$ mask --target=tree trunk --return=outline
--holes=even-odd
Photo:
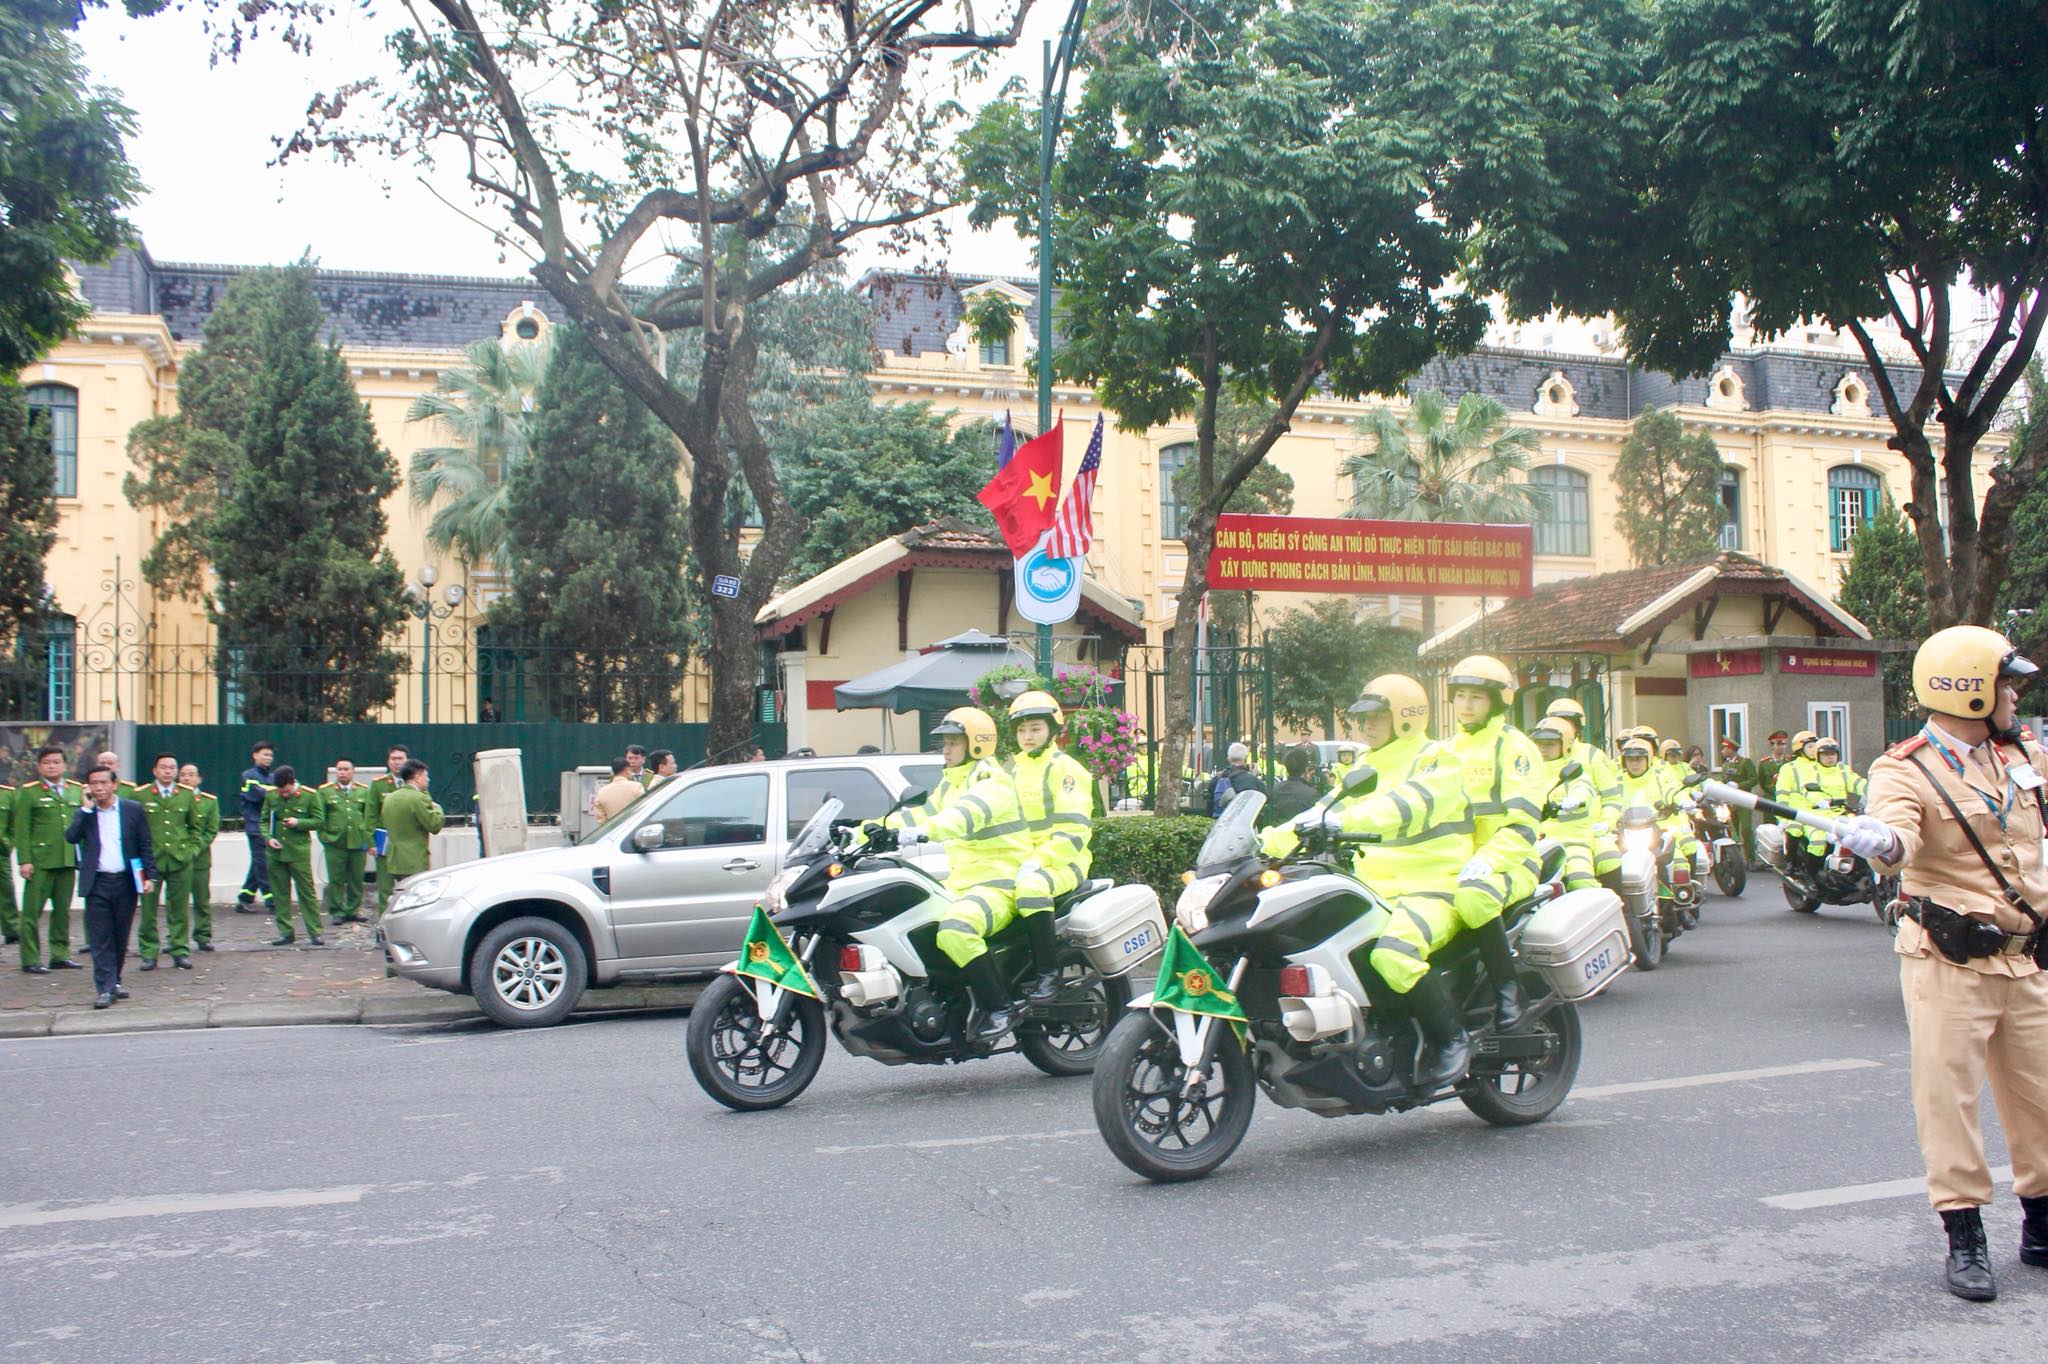
[[[1213,521],[1208,527],[1184,526],[1188,552],[1186,578],[1177,596],[1173,640],[1166,663],[1165,727],[1155,784],[1155,814],[1167,817],[1181,813],[1183,777],[1188,746],[1198,719],[1194,715],[1194,671],[1196,655],[1196,635],[1201,602],[1206,589],[1206,570],[1209,544],[1213,539]]]

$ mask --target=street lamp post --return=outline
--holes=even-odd
[[[1052,393],[1053,323],[1053,211],[1051,181],[1056,134],[1063,115],[1066,90],[1084,22],[1087,0],[1074,0],[1056,45],[1049,39],[1044,44],[1039,191],[1038,400],[1038,427],[1041,434],[1049,430],[1053,421]],[[1040,623],[1036,635],[1036,660],[1039,673],[1051,679],[1053,642],[1051,624]]]
[[[451,584],[444,591],[445,604],[436,604],[429,593],[437,578],[437,570],[431,565],[425,565],[419,570],[418,581],[406,583],[406,609],[423,624],[423,641],[421,675],[421,724],[430,723],[430,684],[433,644],[433,621],[447,619],[462,605],[465,591],[460,584]]]

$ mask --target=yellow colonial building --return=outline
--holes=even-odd
[[[1830,334],[1737,345],[1705,378],[1681,380],[1631,367],[1596,323],[1565,335],[1503,328],[1473,355],[1433,363],[1410,387],[1490,393],[1541,437],[1544,454],[1530,476],[1552,494],[1535,533],[1538,583],[1627,569],[1628,549],[1615,529],[1614,462],[1634,418],[1653,405],[1712,435],[1725,458],[1723,546],[1776,567],[1822,598],[1835,592],[1853,533],[1887,493],[1903,502],[1908,480],[1860,357]],[[238,268],[157,262],[140,248],[77,274],[93,313],[78,335],[20,375],[33,404],[51,413],[58,454],[59,539],[49,558],[49,584],[57,612],[39,718],[199,723],[235,718],[235,697],[210,667],[201,585],[187,598],[153,592],[138,569],[163,526],[122,496],[129,429],[146,417],[176,410],[179,367]],[[414,449],[447,442],[446,432],[405,420],[406,410],[475,339],[532,337],[547,328],[553,304],[531,281],[321,271],[316,290],[380,436],[404,468]],[[878,272],[859,285],[875,307],[875,392],[884,401],[925,401],[964,420],[1013,414],[1025,428],[1036,408],[1030,364],[1042,325],[1032,281]],[[1171,475],[1193,453],[1191,422],[1128,433],[1111,425],[1104,448],[1087,576],[1095,588],[1122,599],[1148,645],[1163,642],[1186,565]],[[393,552],[424,598],[409,644],[416,662],[453,651],[464,663],[406,678],[387,719],[459,722],[476,718],[491,685],[482,612],[504,582],[428,552],[423,513],[402,490],[386,506]],[[902,636],[892,599],[884,627],[848,636],[860,609],[842,608],[830,661],[820,657],[817,620],[793,629],[785,612],[763,612],[764,683],[801,679],[783,695],[792,709],[824,694],[818,683],[859,675],[933,641]],[[1297,514],[1340,515],[1350,496],[1339,466],[1355,446],[1359,402],[1308,401],[1272,457],[1294,480]],[[812,708],[809,742],[825,750],[876,736],[875,716],[831,717]],[[1071,472],[1100,409],[1086,389],[1059,388]],[[1003,294],[1019,311],[1008,338],[972,336],[964,316],[980,295]],[[1129,642],[1124,628],[1099,637],[1080,627],[1062,633],[1073,657],[1101,661]],[[1004,628],[993,587],[982,615],[935,624],[941,634]],[[1417,624],[1418,599],[1363,598],[1360,605]],[[1479,603],[1447,597],[1436,619],[1447,629],[1472,614]],[[1258,598],[1262,615],[1302,600],[1269,593]],[[1978,450],[1980,488],[1997,445]],[[1902,366],[1895,379],[1910,391],[1914,374]]]

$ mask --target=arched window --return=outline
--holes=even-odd
[[[1190,441],[1166,447],[1159,452],[1160,535],[1162,540],[1182,539],[1186,510],[1176,495],[1174,485],[1176,474],[1194,457],[1196,448]]]
[[[1564,466],[1548,465],[1531,470],[1529,483],[1548,492],[1548,505],[1537,513],[1534,529],[1534,550],[1536,554],[1587,556],[1591,555],[1589,476]]]
[[[78,470],[78,397],[75,389],[59,384],[35,384],[24,390],[31,413],[42,413],[48,418],[55,469],[53,495],[59,497],[76,497]]]
[[[1849,552],[1856,532],[1876,514],[1883,487],[1882,478],[1873,471],[1858,465],[1842,465],[1830,469],[1828,476],[1831,550],[1840,553]]]

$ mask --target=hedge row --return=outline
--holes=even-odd
[[[1111,878],[1120,884],[1143,883],[1152,886],[1169,912],[1182,887],[1182,873],[1195,867],[1196,857],[1213,821],[1205,816],[1184,815],[1171,817],[1103,817],[1093,821],[1091,876]]]

